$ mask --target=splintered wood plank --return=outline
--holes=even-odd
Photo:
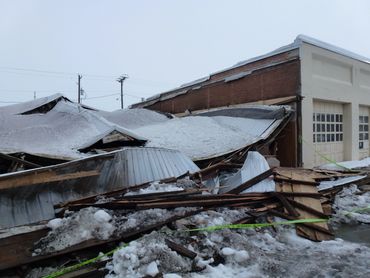
[[[302,184],[298,184],[294,182],[285,181],[277,184],[276,189],[279,192],[285,192],[318,193],[317,188],[311,185]],[[315,182],[314,178],[307,170],[287,169],[282,169],[280,168],[276,171],[283,176],[288,179],[305,181],[311,183]],[[296,230],[298,235],[308,238],[315,241],[319,241],[331,239],[333,238],[330,235],[322,232],[317,229],[312,229],[302,225],[296,225]],[[292,197],[293,200],[320,213],[324,213],[320,201],[321,200],[307,197]],[[296,209],[299,214],[300,214],[299,219],[317,218],[317,214],[313,214],[313,213],[298,207]],[[329,229],[327,223],[315,223],[312,227],[319,227],[328,231]]]
[[[62,174],[58,174],[53,171],[47,171],[39,173],[32,173],[28,175],[18,176],[14,176],[7,178],[9,179],[4,179],[0,180],[0,189],[7,189],[24,186],[31,185],[60,181],[66,180],[77,179],[87,177],[96,176],[100,174],[100,171],[96,170],[89,171],[82,171],[70,173]]]
[[[279,175],[283,177],[287,175],[289,176],[290,175],[292,171],[299,171],[300,176],[301,175],[304,175],[313,179],[313,181],[325,179],[327,179],[331,177],[327,175],[326,174],[309,169],[297,168],[290,168],[280,167],[275,169],[275,172]],[[297,180],[301,180],[300,178]]]

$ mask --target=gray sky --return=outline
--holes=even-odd
[[[33,99],[33,92],[37,91],[37,98],[59,92],[72,99],[77,97],[77,73],[83,74],[82,85],[88,96],[82,103],[106,110],[119,109],[119,84],[115,80],[120,74],[126,74],[130,77],[124,85],[125,107],[143,98],[165,91],[232,65],[239,61],[265,53],[292,42],[298,34],[304,34],[344,48],[370,58],[370,0],[338,1],[299,0],[285,1],[182,0],[146,0],[125,1],[111,0],[65,0],[61,1],[43,0],[0,0],[0,105],[5,105],[9,102],[19,102]],[[29,71],[21,69],[31,69],[40,71]]]

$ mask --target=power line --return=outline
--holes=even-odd
[[[93,99],[103,98],[108,97],[119,95],[120,95],[120,93],[117,93],[113,94],[103,95],[99,96],[91,97],[86,98],[86,100]]]

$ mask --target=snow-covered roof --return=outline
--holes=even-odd
[[[284,106],[275,106],[255,105],[244,108],[233,108],[217,110],[182,118],[166,115],[145,109],[120,110],[112,112],[98,111],[87,109],[61,96],[54,95],[41,101],[39,100],[15,107],[0,107],[0,153],[25,153],[38,156],[68,160],[86,157],[88,154],[83,153],[93,148],[102,148],[102,145],[107,146],[126,144],[131,146],[133,141],[140,145],[146,142],[147,147],[158,147],[179,150],[194,160],[208,159],[229,153],[267,138],[284,120],[291,111]],[[40,107],[40,104],[51,109],[41,114],[37,108],[34,113],[20,114],[18,112]],[[55,102],[51,108],[47,100]]]
[[[220,156],[253,144],[261,140],[266,139],[284,122],[291,111],[282,106],[254,106],[250,108],[233,108],[215,111],[208,115],[207,114],[173,119],[159,123],[144,126],[139,128],[133,129],[134,132],[148,139],[146,146],[157,147],[162,147],[179,150],[194,160],[202,160]],[[235,109],[237,113],[232,113]],[[257,113],[257,107],[259,108]]]
[[[87,109],[76,103],[70,101],[61,95],[57,94],[52,96],[24,103],[4,107],[0,107],[0,153],[17,153],[22,152],[45,157],[55,158],[69,160],[83,157],[86,155],[78,151],[82,146],[86,146],[94,140],[99,140],[109,132],[116,130],[136,140],[143,141],[147,141],[145,138],[120,125],[110,122],[96,111]],[[53,102],[52,107],[47,113],[26,113],[51,102]]]
[[[167,99],[177,96],[177,91],[180,90],[187,92],[190,88],[190,87],[198,85],[210,80],[211,76],[231,70],[266,58],[273,56],[296,49],[299,49],[303,43],[309,44],[339,54],[365,63],[370,64],[370,58],[365,57],[350,51],[305,35],[301,34],[296,37],[293,43],[281,47],[265,54],[242,61],[241,61],[230,67],[214,72],[209,75],[184,84],[178,87],[173,89],[153,96],[148,98],[144,101],[133,105],[132,107],[140,106],[140,104],[144,104],[150,103],[148,105],[156,101],[163,100],[164,96]],[[235,75],[231,76],[225,78],[225,82],[229,82],[246,76],[249,72],[239,73]],[[188,90],[184,90],[186,87]]]

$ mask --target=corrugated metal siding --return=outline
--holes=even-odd
[[[127,148],[116,152],[109,159],[106,154],[78,161],[62,164],[57,166],[47,167],[47,169],[56,170],[66,173],[78,171],[85,171],[101,167],[101,172],[99,176],[35,185],[21,187],[9,190],[4,190],[0,192],[0,209],[1,213],[0,222],[0,228],[10,227],[27,224],[50,219],[54,217],[54,210],[53,205],[64,202],[98,193],[126,187],[171,177],[176,177],[188,172],[192,173],[200,170],[191,160],[179,151],[156,148]],[[37,169],[29,172],[25,175],[33,175],[41,169]],[[24,175],[25,173],[18,172],[13,175]]]

